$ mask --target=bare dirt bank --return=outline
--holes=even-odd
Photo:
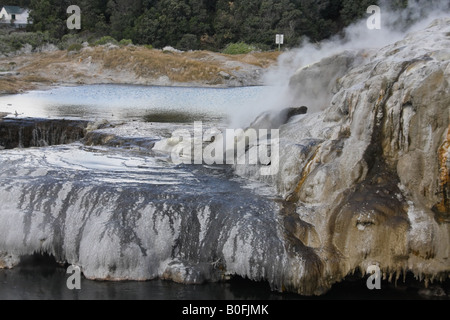
[[[176,86],[204,86],[227,87],[260,85],[263,70],[276,63],[279,53],[275,52],[254,53],[233,56],[204,51],[186,52],[179,52],[156,50],[133,46],[123,47],[108,45],[96,47],[87,47],[78,52],[57,51],[46,53],[35,53],[2,59],[0,63],[0,94],[13,94],[28,90],[55,85],[66,85],[97,84],[101,83]]]

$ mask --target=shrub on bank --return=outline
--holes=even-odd
[[[199,47],[199,42],[197,36],[196,36],[192,34],[185,34],[180,40],[177,44],[177,49],[185,51],[193,50],[197,50]]]
[[[255,46],[247,44],[243,42],[240,42],[236,43],[232,43],[227,45],[227,46],[223,51],[224,54],[236,55],[239,54],[246,54],[256,50],[258,49]]]
[[[101,38],[94,43],[95,46],[101,45],[112,44],[117,45],[119,44],[117,40],[110,36],[105,36]]]
[[[59,49],[63,50],[74,51],[69,49],[71,46],[73,50],[76,46],[73,45],[79,44],[81,45],[82,44],[84,40],[80,35],[76,34],[67,34],[62,37],[58,45]]]
[[[122,39],[119,43],[119,45],[124,46],[133,45],[133,44],[132,40],[128,39]]]
[[[8,33],[3,31],[0,35],[0,54],[6,54],[15,52],[20,50],[27,45],[33,50],[37,48],[45,45],[51,43],[56,43],[56,40],[51,38],[47,32],[12,32]]]
[[[67,48],[67,51],[71,52],[72,51],[76,51],[76,52],[80,51],[83,47],[82,44],[76,43],[75,43],[71,45]]]

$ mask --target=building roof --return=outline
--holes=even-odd
[[[8,14],[22,14],[26,9],[16,6],[4,6],[3,8],[5,9]]]

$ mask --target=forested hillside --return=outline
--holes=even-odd
[[[295,47],[306,37],[315,42],[329,37],[337,33],[354,21],[367,15],[366,10],[369,5],[378,4],[377,0],[283,0],[277,1],[269,0],[118,0],[11,0],[1,1],[3,5],[18,5],[30,8],[33,24],[30,31],[49,32],[52,38],[61,39],[66,33],[80,33],[91,37],[112,36],[117,40],[130,39],[136,44],[148,44],[158,48],[168,45],[181,49],[198,49],[221,50],[229,43],[244,42],[255,45],[261,49],[269,49],[274,47],[274,34],[284,33],[287,47]],[[68,16],[66,12],[67,6],[77,4],[82,10],[82,30],[69,31],[66,27],[65,21]],[[407,0],[398,0],[389,2],[394,6],[404,6]]]

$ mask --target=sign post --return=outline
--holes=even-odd
[[[276,34],[276,44],[278,44],[278,49],[280,52],[281,48],[281,45],[284,44],[284,34]]]

